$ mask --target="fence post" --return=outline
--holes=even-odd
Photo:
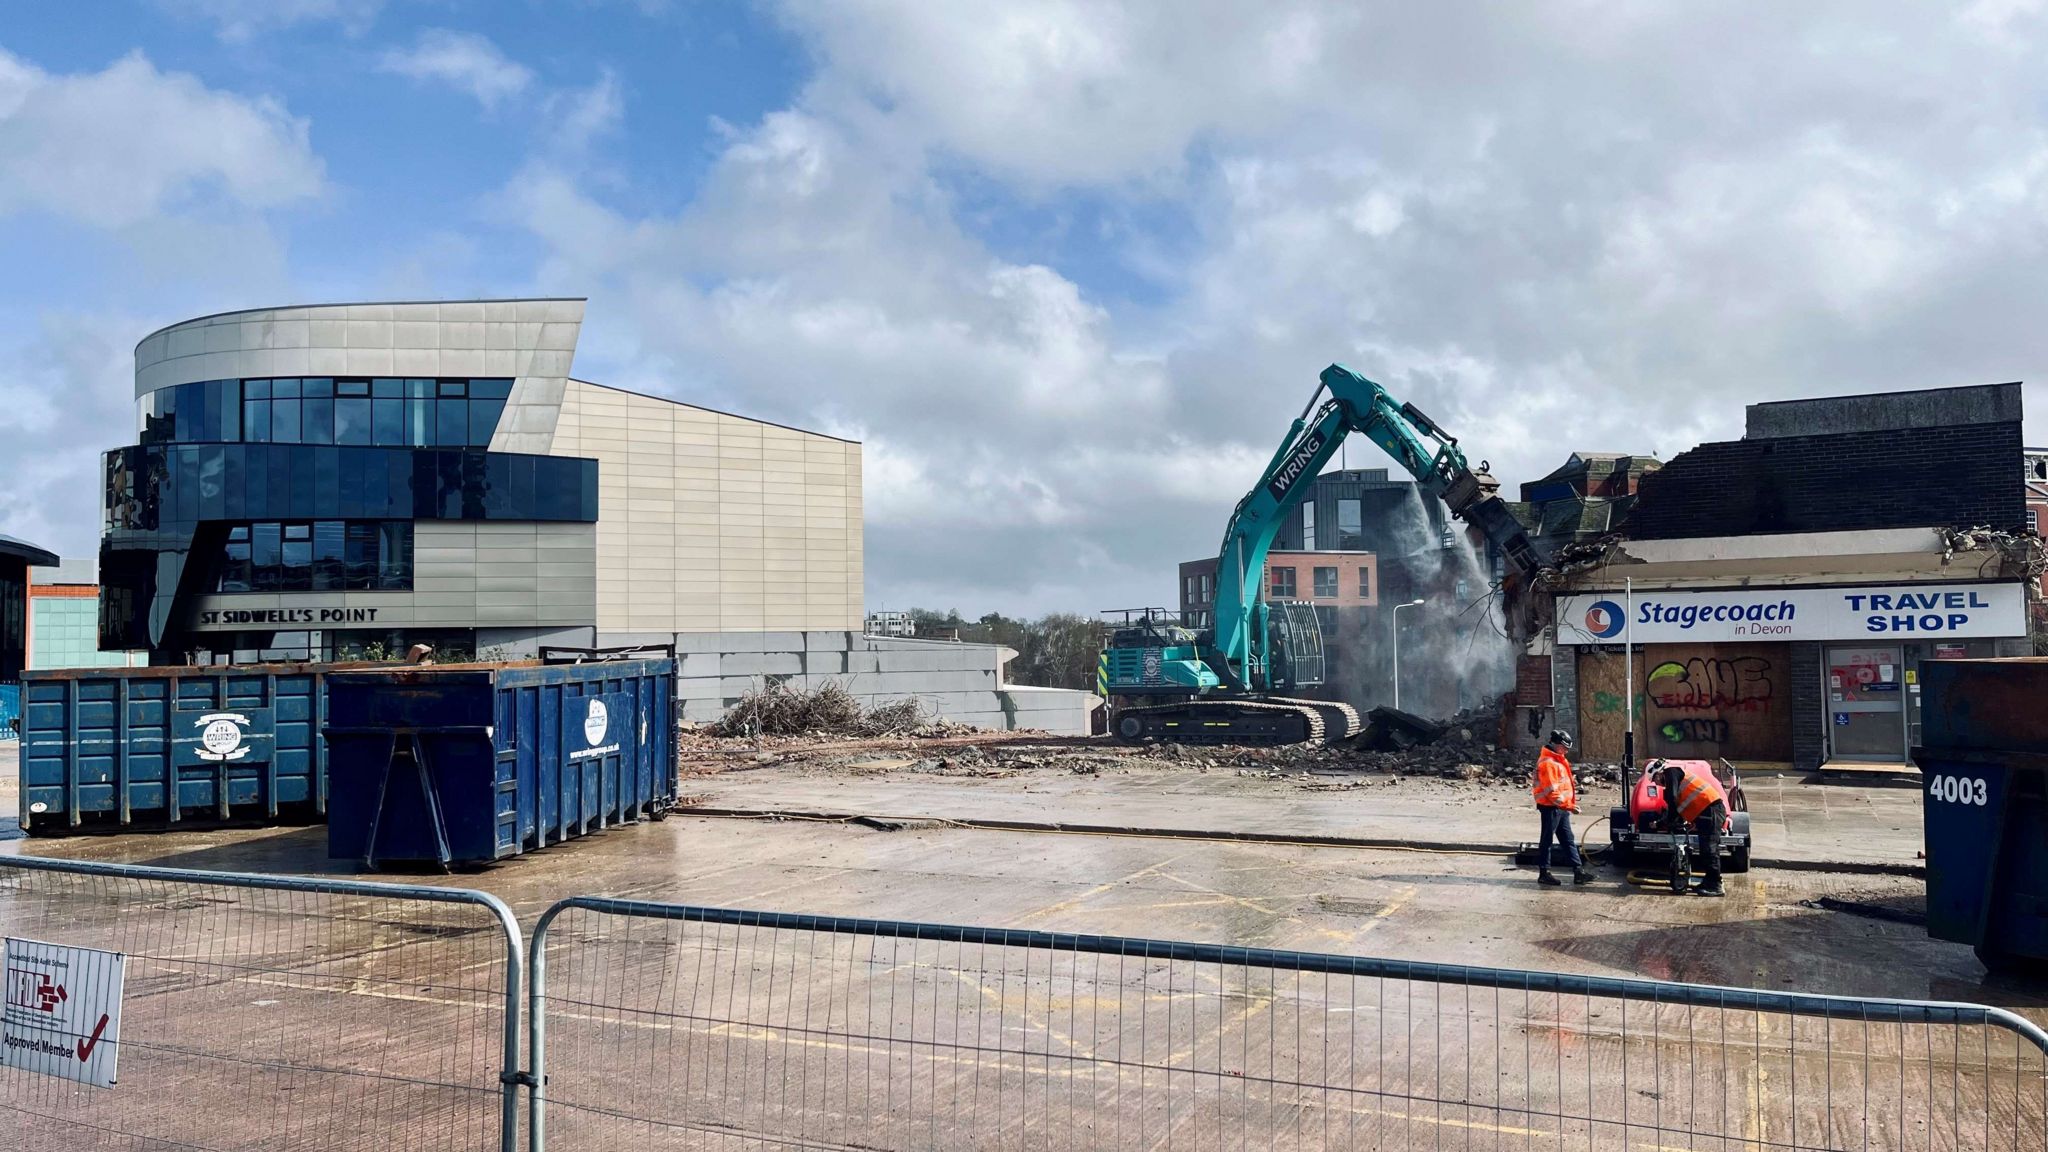
[[[521,1053],[525,940],[516,917],[500,898],[485,892],[459,888],[176,869],[38,857],[0,857],[0,877],[12,873],[58,873],[91,878],[230,889],[297,893],[464,906],[483,910],[493,922],[499,941],[504,983],[503,1003],[502,1056],[497,1074],[500,1100],[498,1146],[501,1152],[518,1152],[518,1091],[533,1080],[522,1070]]]

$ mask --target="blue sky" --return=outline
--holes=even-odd
[[[864,441],[869,604],[1031,612],[1167,601],[1176,561],[1204,555],[1327,362],[1344,361],[1430,411],[1511,484],[1543,474],[1576,449],[1670,453],[1740,432],[1743,405],[1763,399],[2030,378],[2048,350],[2035,306],[2048,265],[2048,160],[2040,0],[1716,5],[1327,4],[1316,0],[866,0],[133,0],[82,5],[7,4],[0,31],[0,473],[0,530],[75,553],[96,547],[95,454],[132,436],[131,347],[155,326],[212,311],[306,301],[553,294],[591,298],[577,372],[586,377]]]

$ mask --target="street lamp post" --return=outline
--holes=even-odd
[[[1400,706],[1400,658],[1398,620],[1398,614],[1401,609],[1422,605],[1425,601],[1421,597],[1408,602],[1395,605],[1391,611],[1392,625],[1393,674],[1393,707],[1398,711]]]

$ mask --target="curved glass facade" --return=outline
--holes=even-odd
[[[252,443],[220,443],[153,442],[106,453],[100,642],[108,649],[175,649],[180,640],[181,615],[199,596],[238,589],[244,578],[253,586],[258,579],[298,582],[301,567],[314,589],[359,588],[365,572],[376,590],[410,581],[410,532],[402,539],[382,525],[421,520],[564,522],[595,523],[598,515],[598,463],[594,459],[497,453],[475,449]],[[271,527],[279,528],[275,576],[257,574],[257,533],[267,550]],[[182,404],[174,409],[182,426],[227,432],[227,424],[213,423],[208,400],[188,418]],[[304,527],[306,565],[286,554],[283,524]],[[318,566],[324,524],[338,565]]]
[[[173,386],[149,393],[139,399],[141,443],[253,443],[409,447],[487,447],[510,394],[511,379],[451,379],[294,377],[203,381]]]

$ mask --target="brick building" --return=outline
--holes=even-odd
[[[1578,732],[1582,749],[1592,758],[1617,758],[1632,710],[1639,756],[1673,755],[1837,768],[1903,765],[1919,723],[1918,668],[1926,660],[2025,652],[2034,587],[2024,582],[2028,487],[2011,483],[2010,462],[2022,457],[2020,385],[2005,384],[1752,405],[1743,439],[1700,445],[1641,478],[1637,503],[1604,557],[1566,571],[1548,606],[1551,625],[1531,641],[1530,655],[1549,658],[1549,685],[1527,683],[1544,663],[1525,661],[1520,693],[1529,731],[1544,731],[1553,719]],[[1949,530],[1985,526],[2001,535],[1988,542],[1959,542]],[[1628,696],[1627,641],[1633,641],[1633,709]]]

